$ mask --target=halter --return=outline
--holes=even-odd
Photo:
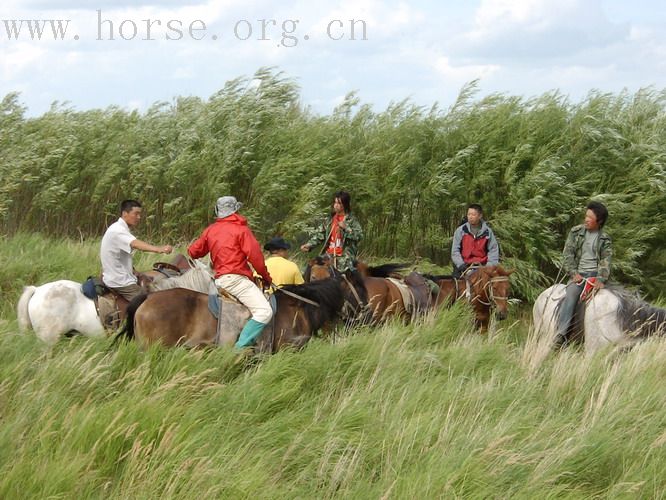
[[[488,303],[481,300],[479,295],[475,296],[472,301],[476,300],[477,301],[482,304],[490,307],[497,305],[496,300],[508,300],[509,296],[495,296],[493,290],[492,284],[502,282],[509,282],[509,276],[499,276],[491,278],[484,286],[482,290],[486,292],[487,299],[488,297]]]

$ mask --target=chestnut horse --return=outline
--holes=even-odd
[[[127,321],[117,338],[137,339],[143,347],[158,342],[166,346],[184,345],[188,347],[209,346],[217,345],[217,320],[208,309],[208,295],[191,290],[175,288],[156,292],[136,299],[129,305]],[[273,317],[258,339],[256,349],[260,352],[274,353],[288,346],[299,348],[305,345],[316,332],[326,323],[341,315],[345,306],[356,303],[355,295],[363,294],[362,283],[350,276],[346,279],[336,278],[300,285],[286,285],[276,290],[275,295],[277,307]],[[247,310],[239,311],[240,305],[233,309],[234,318],[223,318],[227,324],[235,323],[236,337],[249,316]],[[233,345],[236,338],[232,338],[228,344]],[[224,305],[222,315],[226,314]]]
[[[365,263],[356,261],[356,267],[363,279],[368,298],[367,308],[371,314],[365,320],[374,324],[381,323],[392,317],[396,317],[408,322],[431,307],[436,302],[436,296],[432,296],[431,292],[423,277],[417,273],[412,273],[403,279],[401,273],[409,264],[390,263],[379,266],[369,266]],[[330,260],[325,255],[311,260],[306,273],[306,280],[313,281],[335,275],[336,271],[330,264]]]
[[[461,299],[466,299],[472,307],[475,313],[475,323],[482,333],[487,331],[492,309],[496,309],[496,317],[501,320],[506,319],[508,312],[508,300],[510,292],[510,276],[515,270],[508,271],[499,265],[497,266],[482,266],[466,278],[457,279],[450,276],[439,276],[425,275],[430,279],[436,282],[440,289],[437,301],[438,306],[443,304],[450,305]]]

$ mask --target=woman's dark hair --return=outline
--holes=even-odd
[[[591,201],[586,208],[594,212],[595,216],[596,216],[597,222],[600,228],[604,226],[607,220],[609,214],[607,208],[601,202]]]
[[[339,199],[343,206],[345,213],[350,213],[351,209],[351,198],[349,193],[345,191],[339,191],[333,194],[333,203],[337,199]]]
[[[138,201],[130,199],[121,202],[120,208],[121,214],[121,216],[123,212],[131,212],[133,208],[137,207],[140,208],[142,207],[141,203]]]

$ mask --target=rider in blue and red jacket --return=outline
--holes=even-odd
[[[467,221],[456,229],[453,240],[451,253],[454,269],[453,277],[461,277],[465,270],[472,265],[486,265],[493,266],[499,264],[499,245],[493,232],[483,219],[483,211],[481,206],[477,204],[469,204],[467,212]]]

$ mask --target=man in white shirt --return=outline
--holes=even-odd
[[[137,250],[167,254],[171,253],[173,249],[171,245],[155,246],[138,239],[131,234],[130,230],[138,225],[141,219],[142,207],[137,200],[125,200],[120,204],[121,215],[119,219],[108,227],[102,239],[100,255],[102,266],[102,280],[105,285],[119,294],[129,301],[143,292],[133,271],[132,254]]]

